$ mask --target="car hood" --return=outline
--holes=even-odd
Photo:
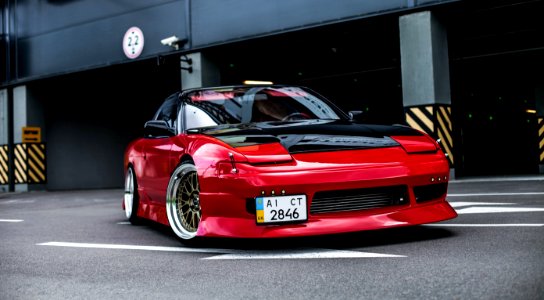
[[[249,123],[245,124],[231,124],[205,128],[191,129],[188,133],[198,133],[214,137],[238,149],[259,145],[279,143],[291,154],[297,153],[357,149],[389,147],[399,146],[401,145],[390,136],[423,136],[420,132],[408,127],[397,125],[391,126],[362,124],[344,120],[303,120],[299,121]]]

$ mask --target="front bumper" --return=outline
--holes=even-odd
[[[294,166],[277,166],[271,167],[238,165],[240,173],[233,174],[223,173],[218,176],[201,176],[201,202],[203,214],[197,236],[253,238],[267,238],[322,235],[416,225],[437,222],[455,218],[457,212],[445,201],[449,171],[449,167],[443,156],[437,155],[405,156],[403,162],[382,162],[333,165],[329,164],[324,168],[311,163]],[[310,213],[313,197],[317,192],[328,191],[337,191],[390,186],[406,186],[408,198],[406,204],[352,211],[345,211],[314,214]],[[273,190],[278,196],[284,190],[286,195],[306,194],[308,201],[308,219],[306,223],[272,225],[257,225],[255,214],[248,210],[247,203],[257,196],[271,195]],[[434,193],[422,202],[413,191],[423,187],[437,185],[446,185],[442,193]]]

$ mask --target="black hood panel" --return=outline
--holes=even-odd
[[[189,133],[198,133],[213,136],[234,147],[248,146],[252,145],[279,142],[291,153],[373,148],[400,146],[389,136],[420,136],[421,133],[411,128],[402,126],[370,125],[341,120],[302,120],[304,121],[272,122],[221,125],[216,127],[201,128],[189,130]]]
[[[295,153],[328,151],[341,150],[358,149],[377,148],[399,146],[397,142],[389,137],[376,137],[354,136],[330,135],[296,135],[285,135],[279,136],[280,142],[291,154]]]

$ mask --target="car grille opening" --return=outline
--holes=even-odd
[[[355,211],[386,207],[390,206],[408,204],[409,200],[406,186],[405,185],[395,186],[346,190],[322,191],[315,193],[310,208],[310,213],[315,214],[337,212]]]
[[[255,198],[246,198],[246,211],[251,214],[254,215],[256,214],[256,202]]]
[[[442,197],[446,194],[447,190],[447,183],[439,183],[441,184],[436,184],[421,186],[414,187],[414,193],[416,198],[416,202],[419,203],[434,200]]]

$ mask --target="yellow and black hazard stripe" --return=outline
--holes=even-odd
[[[16,184],[27,183],[27,163],[26,144],[16,144],[15,146],[14,157],[15,172],[14,173],[15,182]]]
[[[15,183],[46,183],[45,146],[43,143],[24,143],[22,144],[15,144],[14,161],[15,169],[14,171]]]
[[[433,136],[434,136],[435,127],[434,116],[434,108],[431,104],[427,106],[410,107],[406,111],[406,120],[407,124],[411,127],[425,132]]]
[[[9,167],[8,152],[9,150],[8,145],[0,145],[0,184],[4,185],[9,183]]]
[[[452,122],[451,121],[451,107],[448,105],[426,105],[422,106],[408,107],[405,111],[406,122],[411,127],[425,132],[436,139],[440,139],[440,143],[444,151],[447,155],[450,163],[453,167],[454,162],[453,151]]]
[[[441,106],[437,106],[436,113],[436,117],[438,125],[437,135],[440,140],[440,144],[443,148],[444,152],[448,154],[448,158],[452,166],[454,164],[453,147],[453,139],[452,135],[453,131],[452,129],[451,114],[451,106],[439,105]]]
[[[540,163],[544,163],[544,119],[543,117],[539,117],[538,120],[538,124],[539,132],[538,130],[539,141],[540,159]]]
[[[45,144],[41,143],[32,143],[27,145],[28,173],[28,183],[46,183],[45,152]]]

